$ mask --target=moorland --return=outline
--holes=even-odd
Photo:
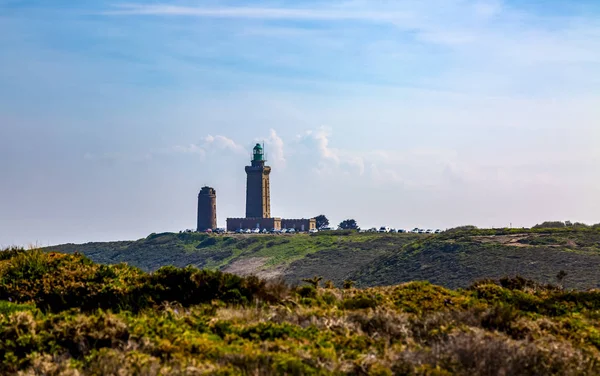
[[[268,279],[282,279],[290,284],[297,284],[306,278],[320,276],[340,287],[345,280],[352,280],[358,288],[392,285],[412,281],[426,281],[449,288],[466,288],[476,281],[485,278],[497,279],[517,275],[543,283],[556,283],[556,276],[562,271],[567,274],[561,283],[569,288],[586,289],[600,287],[600,227],[574,227],[519,229],[479,229],[467,227],[446,231],[440,234],[398,234],[360,233],[353,231],[328,231],[314,234],[278,235],[239,235],[235,234],[213,235],[186,232],[152,234],[140,240],[81,244],[66,244],[50,247],[44,250],[68,253],[82,253],[95,262],[103,264],[115,264],[123,262],[149,272],[170,265],[179,267],[194,266],[200,269],[218,270],[243,275],[255,275]]]
[[[277,279],[268,280],[191,267],[164,266],[150,272],[122,263],[99,265],[80,253],[67,254],[36,249],[26,250],[13,248],[0,253],[0,374],[18,375],[394,375],[591,375],[600,373],[600,292],[539,283],[519,277],[481,280],[464,288],[450,289],[427,282],[416,281],[381,287],[357,288],[348,279],[341,287],[319,277],[307,278],[295,287]]]

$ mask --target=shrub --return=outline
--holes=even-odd
[[[478,229],[476,226],[472,225],[462,225],[464,226],[459,226],[452,228],[446,230],[445,233],[454,233],[466,231],[476,230]]]
[[[10,259],[20,254],[26,253],[27,252],[24,248],[18,247],[11,247],[0,251],[0,261]]]
[[[306,298],[314,298],[317,296],[317,292],[316,288],[312,285],[308,285],[306,286],[302,286],[297,289],[297,292],[299,296]]]
[[[544,222],[536,225],[532,227],[533,229],[552,228],[562,228],[566,227],[566,226],[565,222],[559,221],[546,221]]]
[[[425,282],[412,282],[394,286],[341,291],[335,289],[319,290],[312,284],[290,290],[282,280],[266,282],[254,276],[242,277],[216,271],[167,267],[150,274],[125,265],[104,266],[95,264],[80,255],[16,251],[12,256],[0,261],[0,293],[18,302],[0,301],[0,374],[72,374],[133,374],[156,375],[212,374],[221,375],[254,374],[266,375],[395,374],[424,375],[580,375],[600,374],[600,331],[597,326],[600,309],[600,291],[571,291],[543,285],[517,277],[504,279],[499,283],[490,280],[477,282],[467,290],[451,290]]]
[[[538,286],[536,282],[526,279],[520,276],[513,277],[515,278],[508,277],[504,277],[499,280],[501,286],[508,289],[515,290],[522,290],[526,288],[533,289]]]
[[[302,281],[308,283],[316,289],[320,288],[319,287],[320,281],[324,278],[320,276],[313,276],[315,277],[302,279]]]
[[[350,298],[344,299],[342,303],[342,307],[346,309],[352,310],[359,309],[374,308],[378,306],[378,300],[374,297],[360,294]]]
[[[198,304],[220,299],[228,302],[245,304],[258,300],[266,302],[277,302],[285,286],[278,286],[272,293],[265,281],[252,276],[242,277],[217,271],[199,270],[193,267],[179,268],[171,266],[162,268],[151,274],[143,273],[138,269],[123,265],[108,266],[95,264],[82,255],[68,255],[36,251],[19,252],[6,261],[0,276],[0,299],[22,302],[34,301],[38,307],[44,310],[59,311],[75,307],[85,310],[104,309],[139,311],[144,308],[167,301],[176,301],[184,305]]]
[[[0,315],[8,315],[15,312],[24,311],[31,311],[36,309],[34,305],[28,304],[16,304],[8,301],[0,300]]]
[[[346,289],[350,289],[354,287],[355,282],[351,280],[344,280],[343,284],[343,288]]]
[[[485,313],[481,319],[481,324],[483,328],[490,330],[495,330],[510,333],[512,328],[512,324],[515,322],[519,315],[517,310],[513,307],[508,305],[495,305],[489,310]]]

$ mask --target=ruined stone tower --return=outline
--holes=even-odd
[[[253,157],[250,166],[245,166],[247,177],[246,218],[271,218],[270,203],[270,186],[269,175],[271,171],[270,167],[265,165],[264,151],[259,143],[253,149]]]
[[[217,229],[216,202],[216,193],[215,189],[211,187],[205,186],[201,190],[198,196],[197,230],[198,231],[204,231],[208,229]]]

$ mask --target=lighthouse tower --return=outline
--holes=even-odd
[[[216,198],[216,193],[215,189],[211,187],[205,186],[200,190],[198,197],[197,226],[197,231],[204,231],[209,229],[213,230],[217,228]]]
[[[245,167],[247,178],[246,207],[246,218],[271,218],[270,199],[270,184],[269,175],[271,171],[270,167],[265,165],[265,159],[263,147],[257,143],[253,150],[251,165]]]

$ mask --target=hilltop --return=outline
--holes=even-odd
[[[550,285],[545,286],[521,278],[481,281],[465,289],[453,290],[423,282],[412,282],[393,286],[359,289],[348,286],[339,290],[316,279],[300,287],[290,287],[282,283],[193,268],[163,267],[150,274],[124,264],[106,266],[94,263],[82,255],[16,250],[0,252],[0,374],[23,375],[254,375],[472,375],[591,375],[600,373],[600,293],[596,291],[573,291]]]
[[[304,278],[321,276],[339,286],[346,280],[352,280],[360,287],[382,286],[417,280],[425,280],[450,288],[466,287],[478,279],[518,275],[544,283],[555,283],[557,274],[562,270],[567,273],[564,283],[567,287],[583,289],[600,287],[600,276],[597,272],[600,262],[600,228],[563,228],[559,229],[513,229],[449,231],[438,235],[360,233],[344,231],[322,232],[317,234],[277,235],[210,235],[199,233],[172,233],[152,234],[145,238],[134,241],[58,245],[46,250],[70,253],[80,252],[96,262],[106,264],[125,262],[146,271],[154,271],[162,266],[171,265],[179,267],[191,266],[245,275],[254,274],[266,278],[283,278],[287,283],[297,284]]]

